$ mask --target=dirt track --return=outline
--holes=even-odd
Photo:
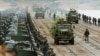
[[[99,37],[99,30],[98,32],[99,28],[98,30],[95,28],[96,27],[92,25],[91,27],[87,27],[90,25],[86,24],[88,25],[86,26],[87,25],[82,22],[79,23],[81,24],[77,24],[75,30],[74,29],[75,37],[75,45],[68,45],[70,44],[66,45],[55,45],[52,37],[50,34],[49,29],[51,26],[53,22],[52,20],[48,19],[33,19],[33,23],[35,20],[35,24],[38,28],[42,35],[45,35],[43,36],[47,37],[48,42],[49,44],[54,50],[57,55],[58,56],[99,56],[100,54],[99,55],[100,49],[99,51],[100,46],[99,41],[100,43],[99,39],[98,35]],[[89,28],[91,33],[90,38],[91,36],[90,41],[89,43],[88,43],[83,40],[83,36],[84,38],[83,34],[85,30],[85,28]]]
[[[51,48],[52,47],[53,48],[55,53],[56,53],[57,56],[100,56],[100,37],[99,39],[100,33],[99,35],[100,32],[99,27],[92,25],[87,24],[82,22],[81,20],[80,23],[75,25],[74,34],[75,32],[75,45],[68,45],[70,44],[66,45],[56,45],[54,44],[54,40],[52,36],[50,34],[49,30],[52,25],[54,21],[51,19],[35,19],[33,15],[32,13],[31,16],[33,16],[32,19],[32,20],[36,27],[39,32],[40,30],[40,34],[46,37],[47,37],[48,42]],[[90,42],[88,43],[83,40],[84,38],[83,34],[86,28],[88,28],[90,31]]]

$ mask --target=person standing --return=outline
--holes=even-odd
[[[94,16],[92,20],[93,24],[95,24],[95,20]]]
[[[98,19],[94,18],[94,24],[96,25],[98,24],[96,24],[97,20]]]
[[[86,23],[89,23],[89,20],[87,15],[86,18]]]
[[[78,20],[81,20],[81,14],[79,12],[78,16]]]
[[[86,24],[86,15],[84,15],[84,21]]]
[[[51,47],[47,52],[47,56],[56,56],[56,55]]]
[[[98,18],[98,26],[100,26],[100,18]]]
[[[91,24],[91,17],[89,15],[89,24]]]
[[[84,23],[84,14],[82,14],[82,19]]]
[[[89,37],[90,33],[88,29],[86,29],[84,33],[85,39],[85,41],[89,42],[87,41],[89,41]]]
[[[51,17],[51,12],[49,12],[49,17]]]
[[[56,18],[56,14],[54,12],[53,17],[54,22]]]

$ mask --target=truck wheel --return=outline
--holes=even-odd
[[[54,44],[57,44],[57,42],[58,41],[54,40]]]
[[[43,18],[44,20],[44,15]]]
[[[78,20],[74,23],[78,24],[79,23]]]
[[[35,18],[38,19],[38,17]]]
[[[59,45],[59,40],[57,40],[57,45]]]
[[[59,44],[59,42],[55,37],[54,43],[57,45]]]
[[[74,36],[69,42],[73,45],[74,43]]]

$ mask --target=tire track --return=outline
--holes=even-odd
[[[82,49],[79,47],[75,45],[71,46],[66,46],[68,45],[64,46],[61,47],[65,47],[68,51],[69,49],[70,56],[83,56],[81,55],[86,56],[89,56],[88,52],[87,54],[85,50],[84,52],[84,49]],[[47,24],[43,22],[43,21],[42,19],[43,24]],[[80,52],[80,51],[84,53],[83,54],[81,53]],[[49,24],[48,26],[50,26]],[[49,22],[50,22],[50,21],[49,20]],[[47,28],[48,28],[48,27],[47,26]],[[86,55],[84,55],[84,54],[85,54]]]
[[[100,32],[99,28],[96,28],[92,27],[88,24],[84,23],[80,23],[81,28],[82,26],[86,26],[84,28],[86,27],[87,28],[91,31],[92,34],[90,35],[94,35],[99,41],[100,39],[100,38],[97,38],[100,36],[99,32],[100,34]]]
[[[90,39],[90,42],[89,42],[91,46],[94,46],[97,50],[100,49],[100,44],[96,41],[90,37],[89,41]],[[80,33],[76,32],[75,32],[77,36],[83,37],[82,36],[81,31]],[[81,37],[81,39],[82,39],[82,38]]]
[[[89,27],[88,29],[90,30],[90,38],[94,40],[99,43],[100,43],[100,39],[98,35],[100,34],[98,33],[99,34],[94,33],[97,31],[94,32],[92,29],[91,31]],[[87,26],[79,24],[77,25],[76,26],[75,32],[76,31],[81,32],[78,34],[82,33],[83,35],[86,28],[85,27]]]
[[[63,51],[64,50],[67,50],[70,55],[68,56],[79,56],[74,52],[73,51],[70,47],[64,47]],[[51,26],[50,20],[49,23],[47,19],[44,23],[44,20],[41,20],[42,22],[47,28]],[[63,48],[63,46],[61,44],[60,46],[56,46],[58,49],[58,47]],[[47,21],[49,24],[50,25],[47,25]],[[67,54],[63,55],[66,56],[66,55]],[[60,50],[60,52],[61,52],[61,51]]]
[[[91,46],[91,50],[94,55],[95,53],[95,56],[100,56],[98,55],[100,51],[100,44],[96,41],[94,39],[90,39],[90,41],[87,46],[90,46]],[[83,37],[82,36],[82,34],[81,34],[83,31],[83,29],[81,25],[80,27],[78,24],[78,28],[75,33],[79,36]],[[82,29],[78,29],[81,27]],[[95,52],[92,51],[97,51]],[[83,25],[83,27],[84,27],[84,26]],[[81,44],[82,44],[82,43],[81,42]],[[87,47],[87,49],[88,49],[88,48]],[[90,47],[89,47],[89,48],[90,48]]]
[[[46,36],[49,44],[51,48],[53,48],[55,53],[57,53],[57,56],[69,55],[70,54],[66,51],[68,50],[66,50],[60,46],[56,46],[53,44],[53,40],[50,35],[47,34],[47,30],[49,32],[47,28],[46,29],[46,25],[45,27],[42,22],[41,23],[41,19],[40,21],[39,18],[37,23],[39,23],[34,25],[39,25],[36,27],[40,28],[38,27],[41,26],[44,27],[42,29],[44,29],[45,32],[42,33],[46,33]],[[38,24],[40,23],[40,25]],[[42,31],[44,31],[42,30],[40,30]],[[62,49],[61,50],[61,48],[62,48]]]

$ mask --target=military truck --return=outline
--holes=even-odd
[[[36,12],[35,15],[36,19],[40,18],[44,19],[45,14],[45,10],[42,8],[36,8],[38,9],[34,12]]]
[[[76,10],[74,9],[70,9],[69,13],[66,15],[66,18],[67,22],[71,23],[75,23],[78,24],[78,14]]]
[[[72,26],[72,24],[70,24],[66,21],[62,20],[64,19],[58,19],[60,20],[56,20],[56,21],[51,28],[51,33],[54,38],[54,42],[55,44],[59,44],[61,42],[59,41],[67,42],[71,44],[74,44],[74,36]]]

